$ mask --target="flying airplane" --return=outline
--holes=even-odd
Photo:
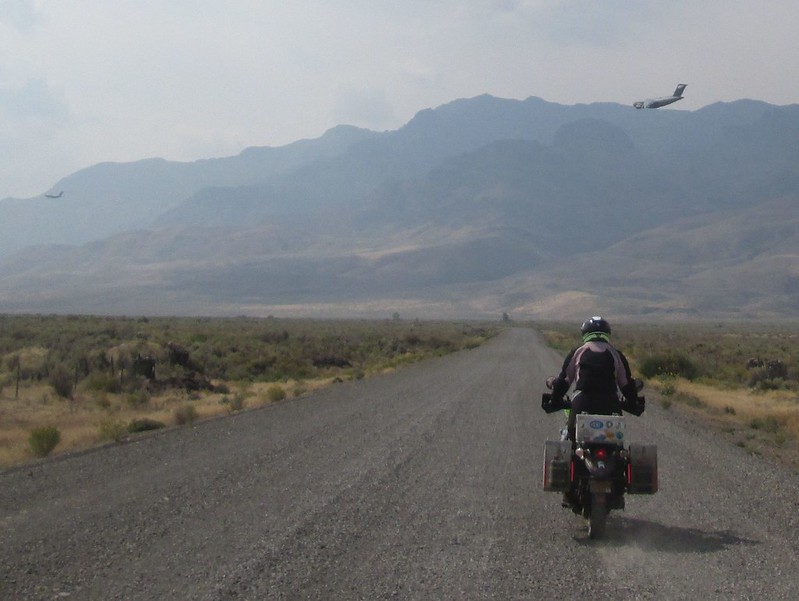
[[[52,199],[63,197],[61,196],[65,193],[64,192],[62,189],[57,195],[53,194],[45,194],[45,197],[50,198],[54,198]]]
[[[654,109],[659,108],[683,99],[682,92],[688,84],[679,84],[675,90],[672,96],[649,99],[634,102],[633,105],[636,109],[642,109],[649,108]]]

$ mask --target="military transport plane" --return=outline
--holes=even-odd
[[[679,84],[675,90],[672,96],[649,99],[634,102],[633,105],[636,109],[642,109],[649,108],[654,109],[668,105],[684,98],[682,94],[687,84]]]

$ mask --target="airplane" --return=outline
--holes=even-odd
[[[63,197],[61,196],[65,193],[64,192],[62,189],[57,195],[53,194],[45,194],[44,196],[48,198],[54,198],[52,199]]]
[[[679,84],[675,90],[672,96],[649,99],[634,102],[633,105],[636,109],[643,109],[647,108],[655,109],[678,101],[683,99],[682,92],[688,84]]]

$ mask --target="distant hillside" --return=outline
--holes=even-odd
[[[799,106],[777,107],[753,100],[713,105],[694,112],[668,110],[640,111],[613,104],[562,106],[534,98],[518,101],[481,96],[422,111],[398,131],[379,133],[341,126],[318,138],[275,149],[249,149],[234,157],[182,164],[153,159],[125,165],[99,165],[66,178],[54,188],[66,190],[63,199],[5,200],[4,249],[20,249],[0,262],[0,311],[122,313],[382,315],[398,311],[427,316],[491,316],[507,312],[516,316],[576,317],[592,311],[628,316],[719,316],[772,317],[794,313],[799,285],[797,228],[799,191]],[[32,228],[28,241],[47,244],[22,249],[25,227]]]
[[[524,299],[515,309],[522,313],[549,317],[566,316],[577,318],[592,306],[602,308],[606,312],[640,317],[655,316],[762,318],[795,317],[799,304],[799,195],[758,204],[753,207],[683,219],[639,233],[602,251],[581,254],[552,266],[518,275],[514,282],[502,281],[497,289]]]
[[[235,157],[202,160],[189,163],[172,162],[161,159],[148,159],[131,163],[103,163],[82,170],[59,181],[51,188],[51,192],[64,191],[62,198],[5,199],[0,202],[3,218],[0,222],[0,257],[28,246],[42,244],[77,244],[100,239],[115,233],[147,227],[165,211],[201,190],[216,186],[251,186],[313,162],[339,154],[354,144],[374,136],[374,132],[341,125],[315,140],[304,140],[279,148],[248,148]]]

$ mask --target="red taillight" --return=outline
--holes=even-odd
[[[603,448],[600,448],[595,451],[595,459],[599,461],[604,461],[607,457],[607,450]]]

